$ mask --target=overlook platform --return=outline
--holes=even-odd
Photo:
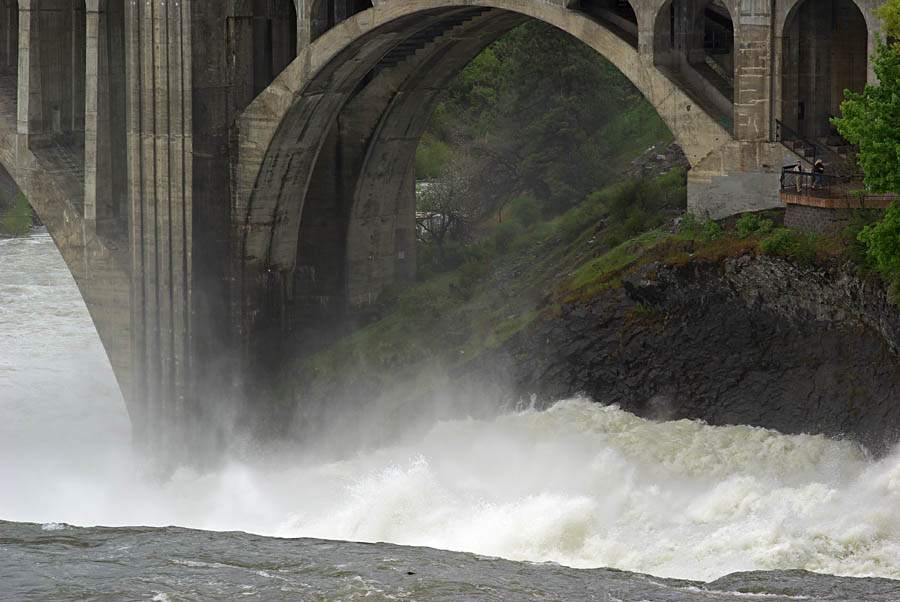
[[[797,173],[785,170],[782,176],[781,189],[781,201],[786,205],[785,226],[822,234],[832,234],[844,228],[853,210],[868,209],[886,209],[899,196],[891,194],[869,194],[865,192],[865,186],[860,178],[821,176],[821,184],[816,185],[814,173],[807,172]]]

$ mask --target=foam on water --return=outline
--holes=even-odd
[[[582,399],[564,400],[547,410],[514,411],[492,417],[444,420],[390,443],[333,461],[309,454],[229,461],[212,474],[182,468],[163,484],[142,479],[130,452],[127,417],[100,345],[72,283],[48,237],[24,241],[0,241],[0,453],[0,519],[56,525],[176,525],[215,530],[240,530],[268,535],[402,543],[534,561],[551,561],[577,567],[612,567],[666,576],[708,580],[731,572],[760,569],[799,568],[841,575],[900,577],[900,452],[873,463],[855,445],[812,436],[789,436],[751,427],[714,427],[691,421],[656,423]]]

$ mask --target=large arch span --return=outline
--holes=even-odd
[[[724,126],[647,57],[618,28],[593,14],[553,4],[512,0],[459,1],[409,0],[385,2],[352,16],[321,35],[252,102],[239,118],[233,178],[233,225],[237,235],[234,307],[247,334],[262,329],[282,332],[292,314],[340,304],[336,297],[369,298],[385,285],[410,275],[413,207],[406,207],[407,224],[401,207],[410,197],[412,156],[441,92],[458,72],[488,44],[529,17],[549,23],[594,48],[625,74],[654,106],[684,148],[691,163],[697,165],[732,136]],[[367,143],[351,166],[328,164],[321,155],[330,138],[354,119]],[[321,200],[320,213],[330,211],[329,222],[339,222],[325,238],[331,244],[317,244],[313,204]],[[321,190],[323,173],[345,168],[341,177],[352,182],[345,191]],[[305,262],[312,248],[331,262]],[[260,333],[259,338],[271,342],[272,337]]]

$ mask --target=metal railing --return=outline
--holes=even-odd
[[[859,176],[848,162],[848,159],[820,142],[808,138],[789,127],[780,120],[776,120],[776,139],[797,154],[807,159],[811,164],[820,159],[828,166],[830,171],[841,176],[847,175],[853,177]]]
[[[811,171],[798,171],[796,166],[783,166],[781,178],[781,189],[783,193],[810,196],[821,198],[837,198],[850,197],[852,192],[862,188],[862,182],[846,176],[839,176]]]
[[[898,196],[893,194],[875,194],[867,192],[864,182],[858,177],[817,173],[810,171],[797,171],[795,166],[784,166],[781,175],[781,190],[784,200],[790,203],[792,197],[801,204],[808,204],[838,208],[856,209],[863,208],[885,208],[893,201],[898,200]]]

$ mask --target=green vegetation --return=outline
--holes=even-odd
[[[744,238],[754,233],[760,233],[764,234],[770,232],[773,226],[773,220],[762,217],[757,213],[744,213],[738,220],[736,224],[736,229],[739,236]]]
[[[874,70],[880,81],[880,86],[867,85],[861,95],[845,90],[846,100],[841,107],[843,117],[833,120],[840,133],[851,142],[859,145],[858,161],[865,172],[865,183],[872,192],[879,193],[891,192],[900,194],[900,93],[900,0],[890,0],[877,11],[885,25],[884,29],[889,41],[878,40],[877,52],[874,62]],[[873,270],[890,283],[889,298],[895,303],[900,302],[900,202],[894,200],[881,222],[869,224],[850,224],[857,234],[857,240],[866,248],[864,253],[857,247],[851,247],[854,259],[865,269]]]
[[[0,214],[4,215],[0,221],[0,233],[16,236],[27,234],[32,226],[32,209],[28,201],[20,191],[14,198],[9,198],[6,194],[0,201]]]
[[[535,200],[540,214],[549,218],[564,212],[595,191],[611,184],[633,158],[659,141],[669,142],[674,138],[649,103],[615,67],[587,45],[549,25],[534,20],[511,31],[489,47],[462,71],[433,115],[416,155],[417,178],[442,179],[445,169],[461,170],[470,182],[478,217],[503,213],[510,202],[524,194]]]
[[[893,40],[893,48],[900,51],[900,0],[889,0],[879,8],[877,12],[879,17],[883,20],[884,24],[883,32],[887,36],[888,40]]]
[[[897,163],[900,156],[900,47],[892,48],[879,40],[874,69],[880,81],[879,86],[867,85],[861,94],[845,91],[846,99],[841,106],[843,117],[833,120],[839,131],[849,142],[859,145],[858,162],[865,172],[865,183],[870,190],[877,193],[889,192],[900,193],[900,168]]]
[[[863,227],[856,238],[866,246],[866,257],[868,264],[890,283],[889,298],[895,304],[900,302],[900,204],[896,201],[891,204],[882,220],[874,224]]]

